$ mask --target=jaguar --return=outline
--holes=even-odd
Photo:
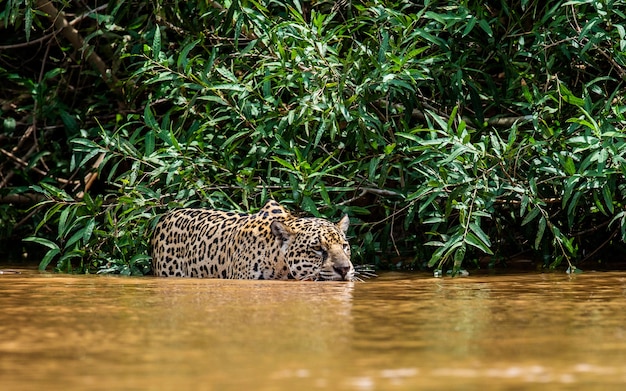
[[[155,228],[151,241],[153,273],[157,276],[267,280],[276,279],[351,281],[355,279],[355,270],[350,259],[351,251],[346,235],[350,223],[347,214],[336,224],[325,219],[308,217],[296,217],[276,201],[270,200],[256,214],[248,214],[217,210],[184,208],[171,211],[162,216]]]

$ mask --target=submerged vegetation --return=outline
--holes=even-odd
[[[626,94],[626,1],[494,1],[483,3],[428,1],[411,3],[400,1],[139,1],[110,3],[12,0],[0,5],[0,118],[0,235],[6,249],[21,241],[20,249],[36,243],[45,247],[40,267],[54,265],[57,270],[142,274],[150,271],[147,243],[157,215],[170,207],[197,206],[253,211],[271,197],[292,209],[336,220],[342,212],[351,215],[354,262],[374,263],[379,267],[450,269],[503,266],[513,257],[523,255],[542,267],[574,269],[624,259],[626,247]]]

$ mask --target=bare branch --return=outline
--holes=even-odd
[[[16,156],[12,153],[1,148],[0,147],[0,152],[8,157],[15,162],[20,166],[24,167],[28,167],[29,163],[20,158]],[[48,176],[48,172],[42,170],[36,167],[31,167],[30,169],[35,172],[43,176]],[[62,178],[54,178],[57,182],[65,184],[72,183],[72,182]],[[0,186],[0,188],[2,187],[4,186]]]
[[[105,153],[100,153],[98,157],[92,166],[93,170],[86,175],[84,180],[85,184],[84,190],[78,193],[76,197],[78,199],[82,199],[87,191],[88,192],[90,188],[98,177],[98,170],[100,166],[103,162],[105,157]]]
[[[42,201],[46,199],[46,197],[40,194],[34,193],[26,193],[22,194],[11,194],[1,197],[0,198],[0,204],[22,204],[31,205]]]

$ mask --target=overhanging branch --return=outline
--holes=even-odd
[[[37,0],[37,7],[40,11],[44,12],[53,23],[55,27],[65,39],[67,39],[76,50],[85,55],[87,60],[93,67],[97,69],[103,79],[114,93],[121,95],[117,78],[113,75],[111,70],[104,61],[95,51],[91,46],[85,43],[83,38],[79,33],[65,17],[64,13],[56,8],[52,1],[42,0]]]

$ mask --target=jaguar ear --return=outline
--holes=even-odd
[[[287,241],[294,235],[290,228],[286,226],[283,222],[275,220],[270,225],[272,234],[276,237],[283,242]]]
[[[348,215],[344,215],[337,225],[338,228],[346,234],[349,227],[350,221]]]

